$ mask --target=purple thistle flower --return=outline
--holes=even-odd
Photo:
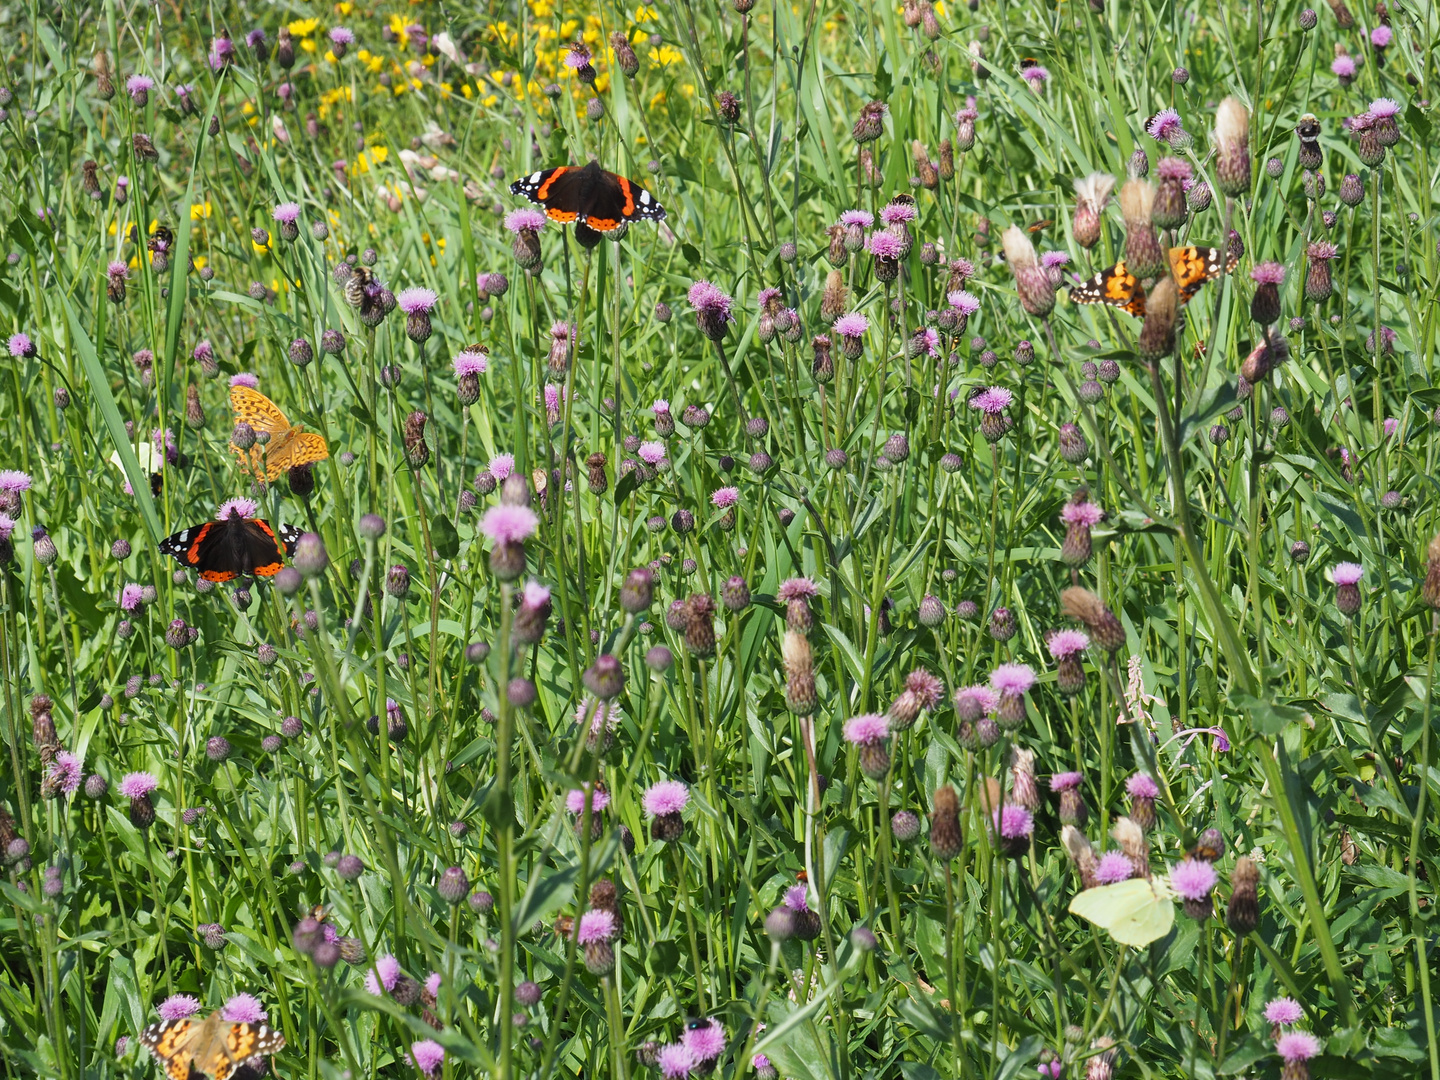
[[[659,781],[646,790],[641,802],[646,813],[656,817],[682,812],[688,802],[688,787],[683,782],[675,780]]]
[[[820,594],[814,582],[807,578],[798,577],[788,579],[781,583],[777,591],[777,598],[783,602],[788,603],[794,600],[814,598]]]
[[[1268,284],[1279,285],[1283,283],[1287,271],[1283,264],[1276,262],[1265,262],[1256,265],[1251,272],[1251,279],[1259,284]]]
[[[999,834],[1004,840],[1015,840],[1027,838],[1033,833],[1034,818],[1031,812],[1020,806],[1006,804],[992,814],[992,820],[998,828]]]
[[[436,1041],[429,1039],[415,1041],[411,1047],[411,1056],[417,1068],[426,1076],[433,1076],[443,1063],[445,1055],[443,1047]]]
[[[738,487],[730,486],[718,489],[712,493],[711,501],[714,506],[721,509],[726,509],[732,507],[738,503],[740,494]]]
[[[719,1058],[726,1048],[726,1034],[723,1025],[718,1021],[712,1018],[706,1020],[703,1025],[689,1026],[683,1036],[683,1043],[701,1063],[712,1061]]]
[[[904,239],[889,232],[875,232],[866,240],[866,250],[873,256],[877,258],[894,260],[899,258],[904,252],[905,246]]]
[[[1055,774],[1050,781],[1050,788],[1052,792],[1058,792],[1078,789],[1084,781],[1081,773],[1074,771],[1068,771]]]
[[[1094,871],[1095,881],[1100,885],[1116,884],[1134,877],[1134,865],[1128,857],[1119,851],[1107,851],[1097,859]]]
[[[1172,868],[1169,875],[1171,887],[1183,900],[1202,901],[1210,895],[1218,882],[1218,873],[1211,862],[1199,859],[1186,858]]]
[[[129,267],[124,261],[111,261],[107,266],[107,275],[112,278],[128,278],[129,274]],[[202,345],[208,346],[208,342],[203,342],[195,347],[198,351]],[[198,360],[200,356],[194,357]]]
[[[980,308],[980,300],[967,290],[959,290],[948,293],[947,301],[953,309],[967,317],[974,314]]]
[[[807,886],[802,884],[789,887],[781,900],[784,906],[794,912],[804,912],[809,911],[807,896]]]
[[[592,55],[588,47],[582,41],[574,41],[569,44],[568,50],[563,59],[565,66],[576,72],[592,63]]]
[[[212,39],[208,60],[212,70],[218,72],[233,61],[236,50],[230,39],[222,36],[218,36]]]
[[[565,800],[567,810],[578,817],[583,816],[587,799],[585,790],[576,788],[569,791]],[[589,799],[592,817],[602,811],[610,803],[610,797],[608,793],[602,790],[596,789],[590,793]]]
[[[424,313],[430,312],[438,302],[437,294],[433,290],[419,287],[411,287],[403,290],[396,296],[397,306],[408,315],[419,312]]]
[[[584,913],[578,921],[576,932],[576,942],[581,945],[614,941],[617,930],[615,914],[609,910],[595,909]]]
[[[1160,142],[1170,142],[1176,132],[1183,132],[1183,124],[1177,111],[1169,107],[1160,111],[1150,120],[1145,129],[1152,138]]]
[[[869,325],[868,319],[864,315],[857,312],[851,312],[840,316],[836,319],[833,325],[834,332],[840,336],[857,338],[861,337],[867,332]]]
[[[266,1010],[262,1007],[258,999],[251,994],[242,992],[231,997],[221,1010],[222,1018],[231,1023],[265,1023],[268,1018]]]
[[[658,464],[665,456],[665,445],[662,441],[650,440],[641,443],[637,452],[641,459],[652,466]]]
[[[353,32],[346,28],[337,26],[332,28],[328,32],[328,36],[332,44],[347,47],[355,42],[355,38]]]
[[[126,90],[137,104],[143,104],[149,91],[155,87],[154,80],[142,74],[135,74],[126,79]]]
[[[16,333],[8,338],[8,348],[11,356],[18,359],[34,356],[37,351],[30,337],[24,333]]]
[[[79,788],[83,778],[83,759],[68,751],[62,750],[57,752],[50,766],[50,781],[66,796],[72,796]]]
[[[999,696],[997,692],[988,686],[980,685],[973,685],[958,689],[954,696],[954,704],[957,714],[982,716],[992,714],[998,706]]]
[[[891,202],[880,210],[880,220],[887,228],[911,222],[917,218],[917,207],[911,203]]]
[[[226,520],[232,518],[253,519],[258,513],[258,504],[250,499],[241,497],[229,500],[219,506],[216,516],[217,520]]]
[[[1401,111],[1401,105],[1392,99],[1384,98],[1378,98],[1371,102],[1368,109],[1369,114],[1378,119],[1388,119],[1397,116]]]
[[[1032,89],[1039,89],[1049,80],[1050,74],[1044,66],[1034,65],[1024,69],[1021,73],[1022,77],[1031,84]]]
[[[1001,414],[1012,405],[1014,396],[1010,390],[1002,387],[992,386],[979,391],[969,399],[968,404],[971,408],[993,416]]]
[[[1363,577],[1363,569],[1360,564],[1349,562],[1343,562],[1336,565],[1332,571],[1332,581],[1337,585],[1357,585]]]
[[[694,282],[688,292],[688,302],[694,310],[715,316],[722,322],[730,322],[733,317],[731,312],[733,298],[708,281],[699,280]]]
[[[699,1064],[691,1050],[682,1043],[673,1043],[660,1048],[657,1058],[657,1063],[665,1080],[684,1080]]]
[[[889,719],[883,714],[866,714],[851,718],[845,722],[843,730],[845,740],[853,745],[862,745],[882,742],[890,736]]]
[[[299,204],[292,202],[284,202],[273,208],[272,215],[274,220],[283,224],[294,224],[299,218],[301,211]]]
[[[492,458],[488,465],[488,471],[493,475],[497,482],[502,482],[510,476],[514,470],[515,460],[514,455],[507,453],[501,453]]]
[[[1296,1032],[1283,1033],[1276,1041],[1276,1052],[1282,1059],[1291,1064],[1302,1062],[1319,1055],[1322,1047],[1318,1038],[1310,1032]]]
[[[1154,779],[1147,774],[1136,773],[1127,780],[1126,785],[1127,792],[1132,798],[1151,799],[1157,798],[1160,794],[1158,785]]]
[[[393,955],[387,954],[377,958],[370,970],[365,973],[364,982],[367,991],[374,996],[380,996],[394,989],[399,979],[401,972],[399,963]]]
[[[840,223],[847,226],[857,226],[868,229],[873,225],[874,219],[871,213],[864,210],[853,209],[842,212],[839,219]]]
[[[480,531],[494,543],[514,544],[523,542],[533,534],[539,525],[539,517],[528,507],[502,504],[489,509],[481,520]]]
[[[1352,79],[1356,72],[1356,61],[1347,54],[1342,54],[1332,61],[1330,68],[1333,74],[1342,79]]]
[[[1281,997],[1268,1002],[1264,1011],[1264,1019],[1273,1025],[1289,1026],[1299,1023],[1304,1017],[1302,1006],[1296,1000],[1286,997]]]
[[[488,368],[488,358],[485,353],[467,349],[457,353],[453,360],[454,373],[458,376],[484,374]]]
[[[125,774],[117,786],[117,790],[122,797],[133,800],[143,798],[158,788],[158,781],[153,775],[147,772],[133,772]]]
[[[21,494],[30,488],[32,481],[29,475],[19,470],[0,470],[0,490],[13,495]]]
[[[1374,47],[1382,49],[1387,47],[1393,42],[1393,31],[1388,25],[1380,25],[1373,29],[1370,34],[1370,39],[1371,43]]]
[[[1075,655],[1088,649],[1091,640],[1083,631],[1072,629],[1062,629],[1050,635],[1047,644],[1052,657],[1058,660]]]
[[[182,994],[168,996],[158,1007],[157,1012],[162,1020],[168,1022],[187,1018],[199,1012],[201,1008],[200,1002],[194,996]]]
[[[231,377],[229,384],[232,388],[238,386],[242,386],[253,389],[258,387],[259,380],[257,376],[249,372],[241,372]]]
[[[545,225],[547,218],[544,212],[531,208],[521,208],[509,212],[504,219],[505,228],[517,236],[524,232],[538,232]]]
[[[122,587],[118,602],[121,609],[127,612],[135,612],[139,610],[143,602],[143,587],[137,584],[129,583]]]
[[[1082,525],[1088,527],[1093,527],[1103,519],[1104,513],[1103,509],[1096,504],[1088,502],[1068,502],[1062,509],[1060,516],[1062,521],[1068,525]]]

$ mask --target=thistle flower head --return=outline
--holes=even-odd
[[[787,603],[793,600],[814,598],[819,595],[818,589],[814,582],[807,578],[796,577],[788,579],[781,583],[777,592],[778,599]]]
[[[534,233],[543,228],[547,220],[546,214],[540,210],[532,208],[521,208],[508,212],[504,220],[505,228],[517,236],[524,232]]]
[[[1183,899],[1196,901],[1205,899],[1212,893],[1218,881],[1218,874],[1212,863],[1205,860],[1186,858],[1172,868],[1169,875],[1171,887]]]
[[[1029,665],[1018,663],[1007,663],[999,666],[991,673],[990,684],[999,693],[1025,694],[1034,686],[1036,679],[1033,669]]]
[[[1338,253],[1338,248],[1335,244],[1324,241],[1313,241],[1307,247],[1307,257],[1313,261],[1328,261],[1337,257]]]
[[[480,531],[493,542],[511,544],[524,542],[538,529],[539,518],[530,507],[501,504],[488,509],[480,523]]]
[[[1127,792],[1132,798],[1153,799],[1159,797],[1159,787],[1155,780],[1147,774],[1137,773],[1129,778],[1126,783]]]
[[[429,313],[438,302],[438,296],[433,290],[419,287],[412,287],[402,290],[396,297],[397,304],[401,310],[407,314],[422,313]]]
[[[566,796],[566,807],[568,811],[578,817],[584,814],[586,804],[587,792],[583,789],[571,789]],[[610,803],[610,797],[607,791],[596,789],[588,794],[592,815],[598,814]]]
[[[1393,42],[1393,30],[1388,26],[1383,24],[1374,28],[1370,33],[1371,44],[1377,48],[1386,48]]]
[[[683,1043],[672,1043],[660,1048],[657,1057],[657,1064],[665,1080],[682,1080],[700,1065],[693,1052]]]
[[[992,416],[1001,414],[1013,404],[1014,396],[1010,390],[1002,387],[992,386],[981,390],[969,398],[968,403],[969,407]]]
[[[873,226],[874,218],[870,212],[863,210],[853,209],[842,212],[839,219],[840,223],[847,226],[857,226],[868,229]]]
[[[887,226],[893,226],[910,222],[917,218],[917,208],[913,203],[905,202],[891,202],[880,210],[880,221]]]
[[[436,1040],[426,1039],[414,1042],[411,1047],[410,1055],[417,1068],[426,1076],[434,1075],[443,1063],[445,1055],[444,1049]]]
[[[1311,1033],[1296,1031],[1282,1034],[1276,1041],[1276,1053],[1288,1063],[1297,1063],[1306,1061],[1320,1054],[1322,1047],[1319,1039]]]
[[[50,767],[50,780],[66,797],[71,796],[78,790],[83,779],[83,759],[68,751],[62,750],[56,753]]]
[[[1037,65],[1032,65],[1021,71],[1021,76],[1034,87],[1042,86],[1049,79],[1050,74],[1047,68]]]
[[[1070,256],[1067,252],[1059,251],[1048,251],[1041,253],[1039,259],[1040,266],[1045,269],[1057,269],[1062,268],[1070,262]]]
[[[688,787],[683,782],[676,780],[659,781],[647,789],[642,799],[642,804],[645,812],[653,816],[662,816],[681,812],[688,803]]]
[[[1330,68],[1333,74],[1342,79],[1350,79],[1355,76],[1357,67],[1355,59],[1347,54],[1341,54],[1332,61]]]
[[[259,380],[255,374],[248,372],[241,372],[232,376],[228,382],[231,387],[241,386],[249,388],[257,388]]]
[[[873,257],[886,259],[897,259],[903,254],[905,242],[901,237],[887,231],[873,233],[867,238],[866,249]]]
[[[1400,113],[1402,108],[1400,104],[1392,99],[1386,98],[1377,98],[1370,103],[1368,111],[1371,116],[1377,119],[1388,119],[1396,116]]]
[[[1179,181],[1183,184],[1192,180],[1193,170],[1189,163],[1183,159],[1171,156],[1167,156],[1160,159],[1156,167],[1158,177],[1163,180]]]
[[[199,1001],[192,995],[178,994],[169,996],[158,1006],[157,1011],[161,1019],[168,1022],[187,1018],[194,1015],[200,1011],[201,1006]]]
[[[948,293],[947,301],[954,310],[968,317],[978,311],[980,304],[979,299],[967,290],[959,290]]]
[[[1075,179],[1073,185],[1078,201],[1098,211],[1103,210],[1113,191],[1116,181],[1113,175],[1101,172],[1094,172],[1084,177]]]
[[[716,508],[726,509],[737,504],[739,500],[739,488],[732,486],[727,486],[716,490],[711,496],[711,502]]]
[[[609,942],[615,938],[617,929],[615,914],[609,910],[596,909],[585,912],[577,923],[576,940],[581,945]]]
[[[683,1037],[684,1044],[701,1063],[715,1060],[724,1052],[726,1045],[726,1033],[724,1027],[719,1021],[712,1018],[693,1026],[687,1027]]]
[[[34,354],[35,347],[31,338],[26,333],[16,333],[8,338],[8,351],[13,358],[24,358]]]
[[[1169,143],[1177,132],[1183,132],[1183,124],[1179,113],[1171,107],[1159,111],[1147,124],[1145,130],[1154,140]]]
[[[1251,279],[1258,284],[1268,284],[1279,285],[1283,283],[1286,273],[1286,268],[1283,264],[1276,262],[1265,262],[1256,265],[1251,272]]]
[[[484,374],[488,368],[488,356],[483,352],[470,349],[466,349],[456,354],[453,360],[454,372],[456,376]]]
[[[957,714],[973,710],[983,715],[993,714],[998,706],[998,693],[988,685],[973,685],[958,689],[953,697]]]
[[[146,796],[158,788],[158,780],[151,774],[147,772],[132,772],[126,774],[117,786],[117,790],[122,797],[130,799],[138,799]]]
[[[283,224],[294,224],[298,219],[302,209],[296,202],[284,202],[274,207],[271,214],[274,220]]]
[[[231,997],[222,1008],[221,1013],[223,1019],[231,1023],[264,1023],[267,1019],[267,1013],[257,998],[251,994],[242,992]]]
[[[1363,577],[1363,568],[1360,564],[1349,562],[1343,562],[1336,565],[1332,571],[1332,582],[1339,586],[1357,585]]]
[[[651,465],[655,465],[665,457],[665,445],[662,441],[652,440],[641,443],[638,449],[638,453],[642,460]]]
[[[20,494],[28,490],[31,485],[31,477],[23,471],[17,470],[0,470],[0,490],[12,494]]]
[[[117,260],[110,262],[107,266],[107,275],[112,278],[127,278],[129,274],[129,265],[122,261]]]
[[[219,507],[216,516],[217,520],[223,521],[233,518],[254,518],[258,512],[258,505],[252,500],[243,497],[228,500]]]
[[[861,337],[867,332],[869,325],[868,319],[864,315],[857,312],[850,312],[838,317],[833,324],[833,329],[836,334],[845,337]]]
[[[879,714],[866,714],[851,718],[845,722],[843,731],[845,740],[854,745],[860,745],[881,742],[889,737],[889,722],[886,716]]]
[[[355,38],[353,32],[346,28],[337,26],[332,28],[328,32],[329,41],[336,45],[347,46],[354,43]]]
[[[514,470],[515,459],[513,455],[508,453],[501,453],[494,456],[489,462],[487,469],[498,482],[502,482],[510,476]]]
[[[1286,997],[1270,1000],[1266,1005],[1264,1012],[1265,1019],[1268,1023],[1284,1026],[1290,1026],[1298,1023],[1303,1019],[1304,1015],[1301,1005],[1293,999]]]
[[[1052,657],[1058,660],[1073,656],[1086,650],[1090,645],[1090,639],[1083,631],[1072,629],[1062,629],[1051,634],[1047,642],[1048,647]]]
[[[917,698],[925,709],[933,709],[943,697],[944,687],[940,679],[932,673],[924,669],[916,669],[906,677],[906,690]]]
[[[566,67],[577,71],[591,64],[592,56],[590,49],[581,41],[573,41],[569,45],[563,60]]]
[[[710,282],[702,279],[694,282],[688,292],[688,302],[695,311],[715,315],[723,321],[730,321],[733,317],[731,313],[733,298]]]
[[[400,964],[393,955],[387,954],[378,957],[363,979],[368,993],[378,997],[394,989],[399,980],[401,972]]]
[[[1096,862],[1094,873],[1097,884],[1104,885],[1116,884],[1134,877],[1134,863],[1120,851],[1106,851]]]
[[[1088,527],[1094,527],[1104,518],[1104,510],[1095,503],[1085,501],[1083,502],[1068,502],[1062,509],[1060,515],[1062,521],[1068,525],[1082,525]]]
[[[119,596],[119,605],[123,611],[132,612],[138,610],[143,601],[143,589],[139,584],[130,583],[123,586]]]
[[[807,896],[807,887],[803,884],[798,884],[787,889],[782,900],[784,906],[795,912],[802,912],[809,911]]]
[[[1058,792],[1078,789],[1084,781],[1081,773],[1074,771],[1068,771],[1056,774],[1051,778],[1050,785],[1051,792]]]
[[[1002,838],[1012,840],[1027,838],[1033,833],[1034,818],[1030,811],[1020,806],[1007,804],[994,812],[992,820]]]

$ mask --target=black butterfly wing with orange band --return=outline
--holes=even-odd
[[[270,577],[279,572],[286,558],[293,553],[301,530],[293,526],[281,525],[278,536],[268,523],[260,519],[234,517],[181,530],[162,541],[160,551],[177,559],[182,565],[197,570],[202,579],[214,582],[225,582],[244,576]]]
[[[511,194],[523,195],[544,208],[548,217],[558,223],[584,225],[597,232],[609,233],[634,220],[665,220],[665,210],[642,185],[606,171],[593,161],[583,167],[561,166],[535,172],[512,183]]]

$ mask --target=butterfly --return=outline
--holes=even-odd
[[[1071,899],[1069,910],[1105,930],[1119,943],[1141,948],[1165,936],[1174,923],[1174,905],[1168,885],[1156,879],[1135,878],[1115,884],[1086,889]]]
[[[535,172],[511,183],[511,194],[522,195],[544,207],[548,218],[561,223],[577,223],[599,233],[611,232],[636,219],[663,221],[667,213],[647,190],[636,183],[603,169],[594,159],[584,167],[560,166]]]
[[[293,526],[280,525],[279,536],[265,521],[233,512],[229,516],[182,530],[166,538],[160,545],[160,553],[174,556],[182,565],[198,570],[202,579],[214,582],[230,581],[242,575],[269,577],[279,572],[286,557],[293,554],[302,530]]]
[[[297,426],[292,426],[282,411],[259,391],[249,387],[238,385],[231,387],[230,400],[236,423],[245,422],[257,432],[265,432],[270,438],[265,445],[256,444],[247,452],[231,446],[243,462],[248,457],[250,470],[257,476],[263,474],[266,481],[274,481],[283,472],[297,466],[311,464],[329,458],[328,446],[322,435],[304,431]]]
[[[1072,287],[1069,294],[1071,301],[1080,304],[1101,303],[1120,308],[1135,317],[1143,317],[1145,312],[1145,291],[1138,278],[1128,270],[1123,259],[1114,265],[1099,272],[1086,281]],[[1223,248],[1191,246],[1170,248],[1169,255],[1170,268],[1179,292],[1179,304],[1186,305],[1204,283],[1226,272],[1232,272],[1238,264],[1238,256],[1228,255]]]
[[[140,1035],[140,1042],[162,1062],[165,1074],[173,1080],[187,1080],[192,1069],[216,1080],[227,1080],[235,1071],[237,1065],[252,1057],[273,1055],[286,1045],[284,1037],[263,1023],[234,1023],[225,1021],[218,1011],[201,1020],[187,1018],[158,1022],[146,1028]]]

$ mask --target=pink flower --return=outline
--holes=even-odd
[[[583,816],[586,804],[586,790],[577,788],[569,791],[566,797],[566,806],[569,812],[577,816]],[[602,790],[597,789],[590,793],[590,803],[592,817],[607,807],[610,801],[610,797],[608,793]]]
[[[1070,260],[1070,256],[1067,252],[1059,251],[1046,251],[1040,255],[1039,263],[1044,269],[1057,269],[1066,266]]]
[[[133,74],[126,81],[126,89],[131,97],[138,100],[141,95],[147,94],[155,85],[154,80],[141,74]]]
[[[864,714],[850,719],[845,722],[843,730],[845,740],[854,745],[864,745],[882,742],[890,736],[888,718],[881,714]]]
[[[916,219],[917,213],[917,207],[910,203],[891,202],[880,210],[880,220],[885,226],[889,227],[910,222]]]
[[[1276,1041],[1276,1053],[1288,1063],[1302,1062],[1319,1055],[1322,1048],[1320,1041],[1312,1033],[1295,1031],[1283,1034]]]
[[[354,43],[354,35],[349,29],[339,26],[331,28],[328,32],[328,36],[331,42],[336,45],[347,46]]]
[[[107,266],[107,275],[110,277],[123,279],[129,277],[129,268],[127,264],[119,260],[110,262]],[[202,345],[208,347],[209,345],[208,341],[203,341],[195,346],[197,354]],[[199,359],[198,354],[195,358]]]
[[[521,208],[509,212],[504,219],[505,228],[518,236],[523,232],[537,232],[546,225],[547,217],[543,211],[531,208]]]
[[[274,220],[283,224],[294,224],[300,216],[301,208],[296,202],[286,202],[276,206],[271,213]]]
[[[670,413],[670,406],[668,401],[664,399],[656,399],[651,408],[653,413],[657,415],[666,414]]]
[[[848,226],[857,226],[868,229],[873,225],[873,215],[868,211],[856,209],[851,209],[841,213],[839,223]]]
[[[532,536],[539,524],[539,518],[530,507],[501,504],[488,509],[480,523],[480,531],[493,542],[511,544],[520,543]]]
[[[1038,88],[1048,81],[1050,74],[1047,69],[1042,66],[1037,65],[1033,65],[1022,70],[1021,74],[1024,79],[1032,84],[1032,87]]]
[[[433,997],[438,996],[442,981],[442,975],[438,972],[432,972],[427,976],[424,985],[425,990]]]
[[[585,912],[581,917],[577,927],[576,940],[579,945],[609,942],[616,937],[616,922],[614,913],[607,910],[597,909]]]
[[[1373,46],[1377,48],[1384,48],[1389,46],[1393,39],[1393,31],[1389,26],[1381,25],[1373,29],[1370,34],[1370,39]]]
[[[597,735],[603,730],[615,730],[619,725],[622,715],[619,705],[615,702],[599,702],[592,698],[587,697],[577,705],[575,716],[577,724],[588,724],[590,732]]]
[[[1193,172],[1189,163],[1180,158],[1165,156],[1157,164],[1157,174],[1161,179],[1179,181],[1183,184],[1192,180]]]
[[[1061,520],[1068,525],[1082,525],[1088,527],[1092,527],[1100,523],[1104,515],[1103,508],[1094,503],[1086,501],[1078,503],[1072,502],[1065,504],[1060,514]]]
[[[675,780],[659,781],[650,787],[643,796],[642,803],[645,812],[653,816],[662,816],[682,812],[688,802],[688,787],[683,782]]]
[[[762,288],[757,297],[757,307],[764,312],[772,303],[775,307],[782,307],[783,293],[781,289],[772,287]]]
[[[938,348],[940,340],[937,331],[932,327],[924,327],[913,336],[911,345],[917,356],[921,353],[928,357],[934,357],[938,355]]]
[[[999,697],[995,690],[983,685],[973,685],[958,689],[954,696],[954,702],[957,713],[974,709],[985,715],[994,713],[998,706]]]
[[[0,470],[0,490],[13,494],[19,494],[28,490],[32,483],[30,475],[18,470]]]
[[[201,1007],[200,1002],[193,996],[181,994],[168,996],[156,1009],[161,1019],[168,1022],[187,1018],[199,1012]]]
[[[485,353],[479,351],[466,349],[459,352],[453,359],[454,374],[458,376],[484,374],[488,368],[488,358]]]
[[[547,587],[532,579],[523,586],[521,593],[521,605],[532,610],[542,608],[551,601],[551,590]]]
[[[652,466],[658,464],[665,456],[665,443],[653,440],[641,443],[638,452],[641,459]]]
[[[1345,79],[1353,78],[1356,71],[1356,61],[1347,54],[1343,54],[1333,59],[1330,69],[1337,77]]]
[[[665,1080],[682,1080],[692,1072],[698,1064],[692,1051],[682,1043],[671,1043],[661,1048],[658,1054],[657,1063]]]
[[[1349,562],[1343,562],[1336,565],[1332,571],[1332,581],[1337,585],[1345,586],[1358,584],[1363,576],[1363,569],[1360,564]]]
[[[711,501],[714,506],[721,509],[725,509],[735,506],[738,502],[740,493],[738,487],[729,486],[718,489],[712,493]]]
[[[1207,898],[1214,889],[1218,881],[1218,873],[1210,862],[1198,859],[1186,858],[1170,869],[1170,883],[1176,894],[1185,900],[1198,901]]]
[[[438,302],[437,294],[433,290],[419,287],[411,287],[401,291],[396,298],[397,304],[401,310],[407,314],[422,313],[428,313]]]
[[[939,678],[925,669],[916,669],[906,677],[906,690],[919,700],[924,708],[933,709],[943,696],[943,684]]]
[[[979,299],[967,290],[958,290],[948,294],[947,300],[951,307],[960,313],[968,317],[978,311],[980,304]]]
[[[1130,859],[1119,851],[1106,851],[1097,861],[1094,872],[1097,883],[1101,885],[1115,884],[1130,879],[1134,874],[1134,866]]]
[[[65,796],[72,796],[78,789],[82,781],[83,759],[68,751],[61,750],[55,756],[50,766],[50,779]]]
[[[866,250],[873,256],[877,258],[894,260],[899,258],[904,250],[904,242],[901,238],[890,232],[875,232],[870,235],[866,242]]]
[[[17,333],[8,338],[8,348],[11,356],[15,358],[24,358],[35,354],[35,347],[32,340],[27,334]]]
[[[1401,110],[1400,104],[1392,99],[1384,98],[1378,98],[1370,103],[1368,112],[1377,119],[1386,119],[1398,115]]]
[[[720,1057],[726,1046],[726,1034],[723,1025],[711,1017],[698,1026],[688,1026],[683,1036],[683,1043],[701,1063],[712,1061]]]
[[[221,1010],[222,1018],[231,1023],[264,1023],[267,1019],[267,1013],[257,998],[250,994],[242,992],[231,997]]]
[[[1000,693],[1025,694],[1032,688],[1036,680],[1036,676],[1030,666],[1018,663],[1006,663],[996,668],[990,678],[990,686]]]
[[[241,372],[231,377],[229,384],[231,387],[242,386],[253,389],[258,387],[258,377],[252,373],[246,372]]]
[[[1175,109],[1166,108],[1157,113],[1148,123],[1145,130],[1155,140],[1168,143],[1176,133],[1183,132],[1182,120]]]
[[[1132,798],[1153,799],[1159,797],[1159,787],[1155,780],[1147,774],[1136,773],[1127,780],[1126,785],[1127,792]]]
[[[1055,774],[1050,781],[1050,788],[1052,792],[1058,792],[1077,789],[1083,782],[1083,775],[1075,770]]]
[[[367,991],[374,996],[379,996],[392,990],[398,981],[401,972],[399,963],[393,955],[386,954],[378,958],[371,969],[366,973],[364,981]]]
[[[574,41],[569,44],[568,50],[562,61],[566,67],[577,71],[590,65],[592,60],[592,54],[586,45],[580,41]]]
[[[122,610],[133,613],[141,609],[143,597],[143,589],[139,584],[127,583],[121,590],[118,603]]]
[[[1032,814],[1023,807],[1008,804],[994,812],[992,817],[1001,837],[1009,840],[1027,838],[1032,834],[1034,821]]]
[[[158,780],[151,774],[147,772],[133,772],[125,774],[116,788],[122,797],[133,800],[145,797],[158,788]]]
[[[1265,262],[1256,265],[1251,272],[1252,280],[1259,284],[1268,284],[1279,285],[1283,283],[1287,271],[1283,264],[1276,262]]]
[[[975,276],[975,266],[971,260],[961,257],[957,257],[950,260],[949,267],[951,278],[960,281],[967,281]]]
[[[1399,429],[1400,422],[1398,418],[1390,417],[1386,417],[1382,424],[1382,429],[1386,438],[1392,437]]]
[[[443,1047],[435,1041],[430,1039],[425,1039],[414,1042],[411,1047],[411,1056],[417,1068],[427,1076],[434,1075],[443,1063],[445,1055]]]
[[[1083,631],[1072,629],[1062,629],[1051,634],[1047,642],[1050,653],[1054,659],[1059,660],[1075,655],[1088,649],[1091,641]]]
[[[0,512],[0,539],[9,540],[17,525],[17,522],[7,514]]]
[[[834,333],[844,337],[859,338],[867,332],[869,325],[868,319],[864,315],[857,312],[850,312],[838,317],[833,324]]]
[[[718,317],[723,322],[729,322],[733,317],[731,313],[733,298],[708,281],[703,279],[694,282],[688,292],[688,302],[694,310]]]
[[[968,404],[971,408],[993,416],[1001,414],[1012,405],[1014,397],[1013,393],[1004,387],[992,386],[979,391],[969,399]]]
[[[807,888],[804,884],[788,887],[781,902],[791,911],[800,912],[808,911]]]
[[[1281,997],[1268,1002],[1264,1011],[1264,1017],[1268,1023],[1284,1026],[1290,1026],[1298,1023],[1304,1018],[1303,1010],[1300,1004],[1293,999],[1286,997]]]
[[[508,453],[500,453],[490,460],[488,470],[495,478],[497,482],[502,482],[511,475],[514,469],[515,460],[513,455]]]
[[[216,516],[217,520],[224,520],[234,517],[249,519],[256,516],[258,512],[258,505],[252,500],[242,497],[229,500],[219,506]]]
[[[819,595],[817,587],[814,582],[807,578],[796,577],[788,579],[781,583],[777,592],[778,599],[787,603],[793,600],[814,598]]]

